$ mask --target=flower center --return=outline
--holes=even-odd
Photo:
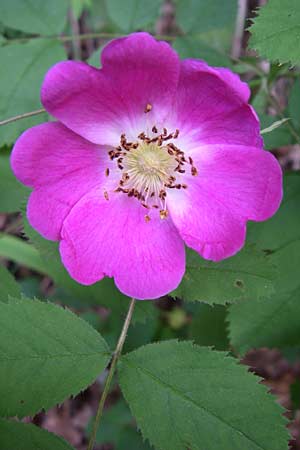
[[[120,180],[114,192],[122,193],[139,200],[144,207],[148,210],[148,214],[144,216],[146,221],[150,220],[150,210],[153,208],[159,211],[160,217],[163,219],[168,216],[167,201],[167,194],[170,189],[187,189],[187,184],[182,182],[182,178],[188,178],[186,172],[193,176],[197,176],[197,170],[191,157],[186,158],[183,151],[178,148],[173,142],[179,136],[179,130],[169,134],[165,127],[160,135],[155,125],[153,126],[151,137],[149,137],[143,132],[139,134],[136,142],[128,142],[124,133],[120,139],[120,145],[113,150],[109,151],[110,160],[116,160],[116,167],[120,174]],[[109,175],[109,170],[106,168],[106,175]],[[108,195],[105,191],[104,195],[108,200]]]

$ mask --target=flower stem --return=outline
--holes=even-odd
[[[104,39],[108,39],[108,40],[125,36],[119,33],[108,33],[104,32],[100,33],[94,32],[89,33],[70,35],[61,35],[39,36],[40,35],[11,39],[7,39],[3,45],[7,45],[15,43],[20,43],[29,41],[34,40],[58,40],[62,42],[66,42],[76,40],[96,39],[100,38]],[[177,38],[175,36],[163,35],[154,35],[155,38],[159,40],[171,41]]]
[[[112,358],[108,375],[105,384],[103,392],[100,399],[99,404],[92,431],[89,443],[87,450],[93,450],[97,432],[99,426],[103,411],[105,402],[108,394],[115,370],[117,362],[121,354],[133,313],[134,308],[136,299],[132,298],[129,307],[127,314],[120,336],[114,353]]]
[[[18,115],[2,121],[0,121],[0,126],[5,125],[9,123],[14,122],[21,119],[37,115],[45,112],[47,110],[43,109],[38,109],[40,110],[33,111]]]

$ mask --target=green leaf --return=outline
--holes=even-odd
[[[94,51],[87,61],[87,63],[97,68],[100,68],[100,63],[101,53],[104,46],[102,46],[95,51]]]
[[[34,247],[34,246],[21,239],[14,236],[8,235],[0,232],[0,256],[7,259],[18,263],[30,269],[34,270],[43,274],[48,274],[48,268],[41,258],[38,251]]]
[[[231,343],[235,349],[242,353],[251,348],[257,348],[266,346],[271,348],[276,347],[283,348],[289,346],[300,346],[300,326],[299,322],[300,310],[300,284],[299,280],[300,252],[300,240],[284,247],[279,251],[272,255],[272,259],[276,258],[278,264],[281,268],[280,275],[275,286],[276,290],[276,294],[270,298],[256,299],[230,306],[228,318],[230,322],[230,337]]]
[[[280,147],[288,145],[294,143],[294,139],[289,130],[285,121],[279,128],[274,129],[271,133],[267,133],[263,135],[264,145],[265,149],[271,150]],[[277,121],[281,119],[276,116],[272,116],[265,114],[259,114],[260,123],[261,125],[261,129],[265,129],[270,127]]]
[[[59,42],[50,40],[37,39],[23,44],[10,44],[0,47],[0,58],[1,62],[0,77],[0,121],[16,115],[36,110],[41,108],[40,99],[40,86],[47,70],[57,61],[65,59],[65,54],[63,48]],[[4,143],[12,143],[22,131],[36,124],[47,120],[48,114],[44,113],[33,117],[16,121],[1,127],[1,138],[0,145]]]
[[[269,254],[268,260],[278,265],[280,272],[275,284],[275,294],[270,298],[254,299],[233,305],[229,308],[230,340],[235,349],[242,353],[251,348],[267,346],[274,347],[300,346],[300,325],[299,321],[300,309],[300,282],[299,277],[300,255],[300,231],[299,227],[300,213],[299,207],[300,195],[300,176],[295,174],[285,177],[285,196],[284,201],[279,211],[273,218],[257,227],[257,231],[250,228],[249,239],[258,243]]]
[[[294,84],[290,93],[288,107],[288,113],[291,118],[293,122],[293,125],[298,129],[300,129],[300,78],[296,78]]]
[[[204,41],[200,38],[194,35],[187,35],[180,37],[176,38],[173,44],[174,49],[178,52],[181,58],[192,58],[203,59],[209,64],[213,66],[231,67],[232,66],[231,62],[226,54],[217,48],[210,46]]]
[[[284,192],[283,201],[278,212],[269,220],[258,224],[253,223],[249,223],[247,237],[248,242],[253,243],[263,249],[268,253],[271,253],[299,239],[300,207],[299,209],[300,195],[300,173],[292,173],[284,176],[283,191]]]
[[[158,17],[160,6],[163,0],[127,0],[126,2],[122,0],[106,0],[106,6],[109,17],[119,28],[121,30],[125,32],[129,32],[141,29],[153,24]]]
[[[249,373],[246,368],[224,353],[213,351],[208,348],[196,346],[189,342],[168,341],[163,343],[147,345],[121,358],[119,372],[120,383],[122,391],[143,434],[158,450],[180,450],[187,448],[202,450],[214,450],[218,448],[225,450],[282,450],[288,446],[288,434],[285,428],[285,422],[281,408],[254,375]]]
[[[75,450],[68,443],[61,438],[45,430],[31,424],[27,424],[19,422],[0,419],[0,448],[4,450]]]
[[[0,265],[0,293],[1,291],[0,301],[7,302],[9,296],[15,297],[19,297],[21,294],[20,286],[18,284],[15,279],[11,274],[4,266]]]
[[[55,305],[34,300],[25,299],[19,300],[13,299],[8,303],[0,303],[0,339],[1,343],[0,356],[0,416],[17,416],[22,417],[36,413],[43,408],[47,409],[63,401],[68,397],[76,394],[91,384],[107,365],[110,355],[107,345],[101,336],[84,321],[68,310]]]
[[[254,18],[254,23],[250,29],[252,36],[249,45],[258,51],[260,56],[274,61],[279,60],[281,63],[290,62],[297,65],[300,61],[300,9],[299,0],[269,0],[267,4],[258,10],[258,17]]]
[[[275,266],[268,261],[263,252],[252,245],[245,246],[243,250],[233,257],[220,262],[216,263],[202,259],[197,253],[187,248],[187,255],[186,272],[182,281],[178,288],[170,294],[174,297],[179,297],[189,301],[200,301],[211,304],[224,304],[242,299],[257,298],[271,295],[274,289],[273,285],[277,272]]]
[[[260,131],[261,135],[269,133],[277,129],[282,125],[287,122],[291,118],[285,118],[278,120],[274,121],[271,125],[265,128]]]
[[[118,450],[151,450],[148,444],[143,442],[140,433],[133,427],[133,419],[129,409],[124,400],[120,400],[105,412],[96,436],[96,442],[99,444],[111,443]]]
[[[7,155],[0,155],[0,191],[2,194],[0,197],[0,211],[6,213],[18,211],[23,200],[28,195],[29,189],[17,181],[12,172],[10,167],[9,158]]]
[[[226,312],[226,307],[219,305],[212,306],[202,303],[196,305],[193,312],[191,326],[190,324],[188,337],[196,343],[205,346],[212,346],[218,350],[227,350],[229,347],[229,340],[227,335]]]
[[[11,28],[24,31],[33,34],[49,35],[60,33],[63,29],[67,16],[68,0],[53,0],[49,1],[41,0],[1,0],[1,22],[5,25]]]
[[[206,32],[210,30],[221,29],[229,27],[234,27],[237,7],[237,0],[227,0],[225,3],[224,0],[216,0],[208,2],[205,0],[175,0],[176,10],[176,16],[177,22],[184,32]]]

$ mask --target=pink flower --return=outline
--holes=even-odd
[[[273,215],[278,208],[282,197],[282,176],[280,167],[272,154],[264,151],[257,116],[249,104],[249,87],[229,70],[209,67],[205,62],[196,60],[179,61],[176,52],[166,43],[158,42],[147,33],[135,33],[127,37],[111,41],[102,52],[102,69],[95,69],[82,62],[68,61],[58,63],[48,71],[43,84],[41,96],[43,105],[58,121],[39,125],[28,130],[18,139],[13,150],[11,162],[14,173],[21,182],[33,188],[29,201],[27,213],[31,225],[47,239],[60,241],[60,251],[63,262],[72,277],[82,284],[92,284],[106,276],[113,277],[118,288],[127,295],[142,299],[158,298],[177,287],[185,272],[185,244],[207,259],[219,261],[235,254],[244,245],[247,220],[262,221]]]

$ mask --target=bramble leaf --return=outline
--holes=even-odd
[[[110,355],[107,345],[103,338],[89,325],[70,311],[53,304],[23,298],[22,300],[12,299],[7,303],[0,303],[0,340],[1,344],[0,355],[0,415],[5,417],[16,416],[22,417],[36,413],[43,408],[47,409],[59,403],[63,402],[65,398],[76,394],[91,384],[107,365]]]
[[[275,266],[267,259],[262,251],[251,245],[246,247],[235,256],[220,262],[216,263],[202,259],[197,253],[187,248],[187,255],[186,272],[182,281],[178,288],[170,294],[174,297],[180,297],[187,301],[200,301],[211,304],[224,304],[242,299],[257,298],[264,296],[270,296],[274,290],[273,283],[276,277],[277,271]]]
[[[278,213],[268,221],[263,223],[258,227],[250,227],[249,234],[249,239],[261,246],[269,256],[266,259],[277,264],[280,269],[275,285],[275,294],[268,298],[256,298],[230,306],[228,316],[230,323],[229,329],[231,342],[235,349],[242,353],[251,348],[267,346],[274,347],[299,346],[300,340],[300,326],[299,322],[300,308],[300,284],[299,277],[300,255],[300,231],[299,227],[300,213],[299,207],[300,195],[300,178],[298,174],[285,176],[284,200]]]
[[[119,374],[121,389],[145,438],[159,450],[180,450],[187,448],[202,450],[214,450],[218,448],[225,450],[282,450],[288,446],[288,436],[281,408],[267,391],[266,387],[259,383],[259,379],[247,371],[246,367],[239,364],[225,353],[217,352],[205,347],[200,347],[188,342],[168,341],[161,343],[147,345],[122,357],[119,367]]]
[[[261,57],[267,58],[273,61],[278,61],[282,63],[289,62],[296,64],[300,63],[300,53],[299,49],[300,43],[300,9],[299,0],[269,0],[266,4],[258,10],[258,16],[254,20],[254,24],[249,28],[252,36],[248,45],[258,51]]]

